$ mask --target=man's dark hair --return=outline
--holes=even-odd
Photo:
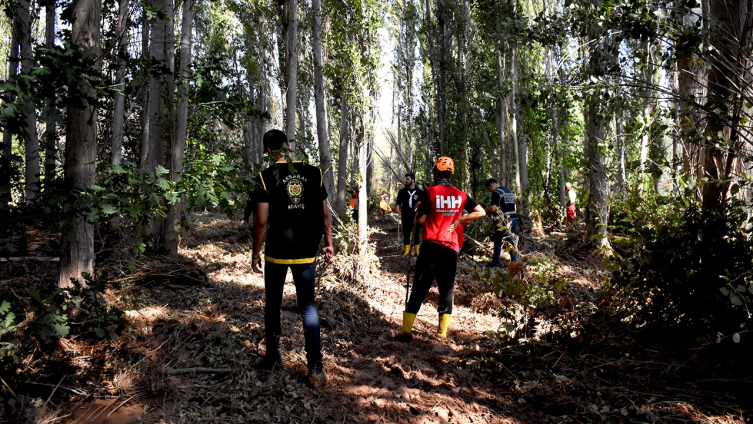
[[[407,173],[406,172],[405,177],[409,177],[414,180],[415,180],[415,173],[409,172],[411,173]]]
[[[485,187],[488,187],[492,185],[493,184],[498,184],[497,180],[493,178],[489,178],[491,179],[486,180],[485,185]]]
[[[437,178],[440,179],[451,179],[452,175],[452,171],[447,170],[445,171],[439,171],[435,169],[434,172]]]
[[[275,151],[282,150],[283,146],[287,144],[288,140],[285,134],[281,131],[277,129],[273,129],[266,132],[263,137],[263,143],[264,147]]]

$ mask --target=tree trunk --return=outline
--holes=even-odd
[[[341,115],[339,139],[338,167],[337,180],[336,213],[342,218],[346,212],[346,207],[347,201],[346,197],[348,150],[348,104],[344,93],[341,99]]]
[[[44,169],[45,183],[51,182],[56,177],[56,164],[58,145],[57,123],[58,113],[54,95],[50,94],[46,99],[47,113],[45,121],[44,147],[45,153],[45,165]],[[45,32],[45,45],[48,50],[54,48],[56,15],[55,6],[54,2],[51,2],[45,6],[46,21]]]
[[[429,0],[424,0],[425,10],[425,25],[426,29],[425,33],[427,40],[429,55],[429,62],[431,70],[435,97],[435,110],[438,128],[440,149],[443,154],[445,144],[445,129],[442,96],[442,90],[445,88],[440,88],[439,83],[438,68],[439,66],[433,36],[433,25],[431,21],[431,10],[429,4]]]
[[[743,90],[746,85],[744,68],[748,60],[745,46],[749,45],[753,23],[753,8],[749,0],[709,0],[709,15],[711,23],[711,44],[715,50],[710,56],[710,67],[708,75],[708,110],[712,111],[709,115],[706,128],[707,145],[703,146],[705,175],[709,180],[702,185],[703,200],[702,207],[706,210],[718,209],[723,206],[729,176],[723,164],[723,148],[727,141],[719,135],[724,135],[734,142],[736,137],[732,134],[737,130],[727,122],[737,121],[735,114],[741,100],[739,90]],[[728,155],[735,154],[730,149]]]
[[[503,95],[504,85],[504,65],[501,50],[496,50],[498,73],[498,87],[500,94],[500,108],[498,121],[499,141],[499,181],[504,187],[507,181],[507,173],[505,159],[505,130],[505,121],[507,113],[506,106],[507,105]]]
[[[143,77],[141,91],[142,101],[141,122],[139,160],[139,168],[146,169],[149,152],[150,131],[148,108],[149,100],[149,89],[150,73],[148,67],[144,66],[142,77]],[[142,11],[141,42],[141,55],[143,60],[150,60],[149,48],[150,30],[150,23],[148,19],[148,15],[146,10]]]
[[[312,0],[312,11],[313,15],[312,20],[312,43],[314,67],[314,92],[316,112],[316,123],[320,160],[324,186],[327,191],[330,201],[334,200],[335,196],[334,189],[334,181],[332,161],[332,150],[329,142],[324,87],[323,64],[322,53],[321,0]]]
[[[147,115],[149,131],[147,162],[147,168],[150,174],[154,176],[158,165],[164,165],[164,137],[162,129],[162,123],[164,115],[163,78],[158,76],[150,75],[149,80],[149,90],[147,108]],[[165,21],[158,18],[151,20],[150,37],[150,45],[149,52],[151,59],[155,60],[159,63],[163,63],[165,59]],[[165,0],[150,0],[150,6],[160,10],[165,10]]]
[[[363,119],[361,119],[360,137],[358,148],[359,152],[358,169],[361,178],[360,187],[358,194],[358,251],[361,256],[366,256],[368,253],[368,193],[366,181],[363,180],[367,173],[367,156],[368,148],[366,140],[366,133]],[[365,274],[360,277],[365,278]],[[366,92],[364,96],[368,95]]]
[[[9,128],[5,127],[3,131],[2,165],[0,169],[2,173],[2,181],[0,181],[0,210],[5,210],[9,209],[12,198],[12,153],[13,135]],[[18,71],[18,23],[14,20],[11,25],[11,42],[9,50],[8,65],[8,80],[11,81],[17,77]]]
[[[24,124],[22,132],[25,148],[25,199],[27,204],[37,197],[39,192],[40,170],[40,165],[39,142],[36,127],[36,111],[33,106],[23,111],[24,115]],[[32,28],[30,9],[30,4],[28,0],[18,0],[16,11],[19,24],[18,28],[19,32],[19,43],[21,59],[21,75],[31,75],[33,64],[33,60],[31,32]]]
[[[645,167],[649,148],[649,138],[652,116],[652,107],[650,99],[651,91],[651,87],[653,83],[653,74],[652,47],[648,40],[645,44],[645,50],[647,57],[647,63],[644,72],[644,84],[645,84],[642,115],[643,129],[641,140],[639,156],[639,167],[638,190],[641,195],[644,190]]]
[[[147,164],[147,170],[152,177],[157,177],[157,167],[165,164],[165,115],[164,76],[157,76],[151,75],[149,81],[149,92],[147,110],[148,116],[149,134]],[[166,21],[156,18],[151,22],[150,45],[150,54],[152,59],[165,66]],[[167,220],[162,217],[157,217],[150,223],[150,233],[153,243],[153,248],[160,252],[165,245],[166,226]],[[160,10],[166,10],[166,0],[150,0],[151,7]]]
[[[185,146],[187,134],[189,75],[189,69],[192,56],[191,52],[192,46],[192,33],[194,6],[194,0],[184,0],[182,16],[179,71],[178,75],[180,83],[178,87],[177,100],[177,117],[175,136],[171,154],[171,171],[170,175],[171,181],[178,182],[182,177]],[[180,200],[168,207],[166,249],[169,255],[176,256],[178,252],[179,238],[179,220],[183,208]]]
[[[588,208],[592,207],[597,214],[590,223],[593,227],[594,231],[603,235],[598,241],[599,247],[610,249],[609,241],[606,237],[609,213],[607,178],[607,173],[605,157],[598,145],[604,141],[606,134],[606,126],[603,118],[598,117],[600,96],[598,92],[593,95],[587,107],[587,172],[590,191]]]
[[[165,23],[165,40],[164,44],[166,65],[168,72],[164,75],[165,95],[164,101],[166,109],[165,108],[164,131],[166,133],[163,137],[171,144],[175,139],[175,123],[176,121],[175,112],[175,19],[174,0],[164,0],[168,19]],[[169,152],[173,146],[167,146]]]
[[[97,159],[97,114],[96,105],[83,100],[84,106],[78,107],[73,103],[69,103],[67,110],[67,126],[65,159],[65,183],[71,189],[87,189],[94,185],[96,166],[90,163]],[[83,216],[77,215],[72,219],[70,231],[63,231],[59,279],[58,286],[65,287],[71,286],[71,279],[80,279],[82,273],[92,273],[94,262],[94,226],[86,222]],[[81,50],[88,56],[100,57],[100,40],[101,4],[100,0],[74,0],[70,6],[71,16],[71,42],[74,47]],[[90,77],[81,74],[78,85],[70,88],[85,97],[97,98],[96,81],[91,81]],[[102,61],[96,60],[93,71],[98,73]]]
[[[295,152],[296,138],[296,118],[298,54],[297,18],[298,4],[297,0],[288,0],[288,20],[286,48],[287,56],[286,64],[287,68],[286,112],[286,123],[285,121],[286,134],[290,142],[292,151]]]
[[[518,99],[519,83],[518,60],[518,54],[517,47],[514,47],[511,52],[512,80],[512,90],[511,95],[513,111],[511,115],[511,131],[513,143],[513,149],[515,164],[515,177],[516,191],[519,196],[522,194],[521,185],[521,162],[518,138],[518,116],[519,103]]]
[[[116,93],[114,109],[111,151],[111,166],[119,166],[121,162],[123,141],[125,125],[125,117],[124,113],[125,105],[125,97],[122,93],[125,89],[125,81],[126,65],[123,57],[128,54],[129,34],[126,13],[131,0],[120,0],[118,14],[118,27],[116,37],[118,37],[118,60],[119,65],[116,74],[116,88],[122,92]]]

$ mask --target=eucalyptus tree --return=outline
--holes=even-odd
[[[332,158],[332,150],[329,139],[325,93],[324,70],[322,47],[322,23],[321,0],[312,0],[312,5],[311,9],[312,17],[312,42],[314,73],[314,92],[316,112],[316,125],[319,150],[320,166],[322,170],[323,184],[326,189],[331,203],[335,198],[335,191],[334,176]]]
[[[22,131],[22,137],[24,141],[25,161],[25,199],[28,205],[39,193],[40,172],[40,161],[39,142],[36,127],[36,111],[33,105],[26,103],[23,111],[24,119]],[[17,28],[21,63],[21,74],[25,77],[30,78],[34,64],[32,45],[32,33],[31,6],[29,0],[17,0],[16,9],[18,24]]]
[[[74,0],[70,6],[70,45],[81,54],[81,64],[89,68],[88,72],[83,72],[77,76],[77,82],[69,88],[69,102],[67,106],[67,126],[64,170],[65,174],[65,183],[70,189],[86,190],[94,186],[96,166],[92,163],[97,159],[97,131],[96,122],[97,110],[96,103],[89,100],[97,97],[96,81],[90,75],[98,75],[101,66],[100,51],[101,36],[100,32],[101,12],[101,0]],[[71,286],[71,279],[81,280],[81,273],[93,273],[94,257],[94,226],[81,215],[77,215],[71,219],[69,231],[63,231],[61,247],[60,270],[58,284],[62,287]]]
[[[188,123],[188,117],[189,67],[191,63],[192,56],[194,0],[183,0],[179,64],[177,102],[177,114],[175,136],[172,146],[171,159],[170,180],[177,183],[181,180],[184,167],[184,157]],[[165,242],[168,253],[174,256],[178,253],[179,236],[178,225],[182,208],[180,198],[169,206],[166,229]]]
[[[13,137],[14,135],[9,126],[3,127],[3,138],[2,161],[0,168],[2,180],[0,183],[0,209],[6,210],[10,208],[10,204],[12,199],[13,165],[12,157],[13,155]],[[18,24],[18,20],[10,16],[10,26],[11,38],[8,55],[8,72],[7,76],[9,81],[14,80],[17,76],[18,72],[19,54],[19,44],[18,40],[19,36]],[[15,98],[11,95],[10,100]]]

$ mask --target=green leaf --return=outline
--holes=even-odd
[[[741,284],[736,287],[736,291],[742,293],[744,293],[746,290],[745,286]]]
[[[3,301],[0,305],[0,315],[6,314],[10,309],[11,304],[7,301]]]
[[[169,172],[167,169],[160,165],[158,165],[156,169],[156,175],[163,175],[169,173]]]
[[[741,306],[743,303],[741,299],[737,295],[733,294],[729,296],[732,304],[737,306]]]
[[[59,337],[64,337],[68,335],[70,330],[68,325],[66,324],[55,324],[53,327],[56,335]]]
[[[723,287],[719,289],[721,293],[725,296],[728,296],[730,293],[728,289]]]
[[[106,214],[113,214],[117,212],[117,210],[113,205],[107,204],[105,204],[101,206],[102,211]]]
[[[732,337],[734,343],[739,343],[740,341],[740,334],[738,333],[734,333]]]
[[[15,319],[15,315],[13,312],[9,312],[11,313],[8,313],[4,321],[2,326],[0,326],[1,329],[10,329],[12,326],[12,324]]]

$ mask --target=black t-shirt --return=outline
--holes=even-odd
[[[418,211],[420,214],[427,215],[431,211],[430,204],[430,199],[428,190],[423,190],[419,198],[420,205]],[[478,204],[471,196],[466,193],[466,201],[464,209],[469,213],[475,209]],[[449,182],[445,181],[441,181],[440,185],[452,186]]]
[[[416,205],[422,193],[425,193],[425,190],[421,190],[417,185],[413,190],[410,190],[406,187],[402,188],[398,193],[396,200],[396,205],[400,207],[403,213],[412,212]]]
[[[288,264],[300,264],[313,262],[324,231],[324,219],[323,200],[327,199],[327,193],[324,187],[321,169],[295,161],[290,164],[283,162],[276,163],[260,173],[259,178],[261,185],[254,193],[256,200],[260,203],[269,203],[268,231],[266,238],[265,260],[273,263]]]

